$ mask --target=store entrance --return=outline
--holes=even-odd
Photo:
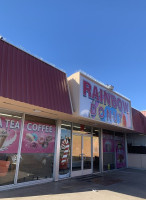
[[[73,134],[72,141],[73,139],[72,152],[72,177],[75,176],[85,175],[88,174],[92,173],[91,158],[91,147],[92,147],[91,143],[91,139],[92,139],[91,135],[87,134],[87,136],[85,133],[85,135],[77,133],[74,132]]]

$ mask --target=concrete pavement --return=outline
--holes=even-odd
[[[0,199],[19,200],[17,199],[24,200],[33,199],[37,200],[41,199],[42,200],[80,200],[84,199],[85,200],[93,199],[106,200],[106,199],[111,200],[123,200],[146,199],[146,170],[140,170],[127,169],[123,170],[106,173],[102,175],[80,177],[78,178],[64,180],[57,182],[46,183],[44,184],[15,189],[11,190],[5,191],[0,192]]]

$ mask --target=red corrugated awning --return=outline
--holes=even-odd
[[[141,133],[142,133],[146,134],[146,117],[139,111],[133,108],[132,109],[132,113],[133,125],[134,131]]]
[[[45,108],[66,113],[72,114],[71,104],[69,96],[66,74],[65,73],[46,63],[25,52],[6,42],[0,39],[0,96],[4,97],[18,101]]]
[[[145,120],[144,125],[144,131],[146,134],[146,111],[141,111],[141,112],[145,117],[145,119],[144,122]]]

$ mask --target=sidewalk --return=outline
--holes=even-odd
[[[44,200],[48,199],[53,200],[83,200],[81,199],[87,200],[92,199],[107,200],[105,199],[112,200],[123,200],[146,199],[146,170],[143,171],[139,170],[126,169],[126,170],[115,171],[102,174],[104,176],[98,175],[91,177],[86,177],[63,180],[58,182],[54,182],[48,183],[16,189],[5,191],[0,192],[0,199],[5,199],[5,200],[9,199],[14,200],[18,199],[25,200],[31,199],[40,200]]]

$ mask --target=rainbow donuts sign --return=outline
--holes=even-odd
[[[94,82],[91,80],[81,75],[80,78],[80,116],[108,123],[131,129],[132,129],[131,110],[131,102],[127,99],[119,95],[96,82]]]

